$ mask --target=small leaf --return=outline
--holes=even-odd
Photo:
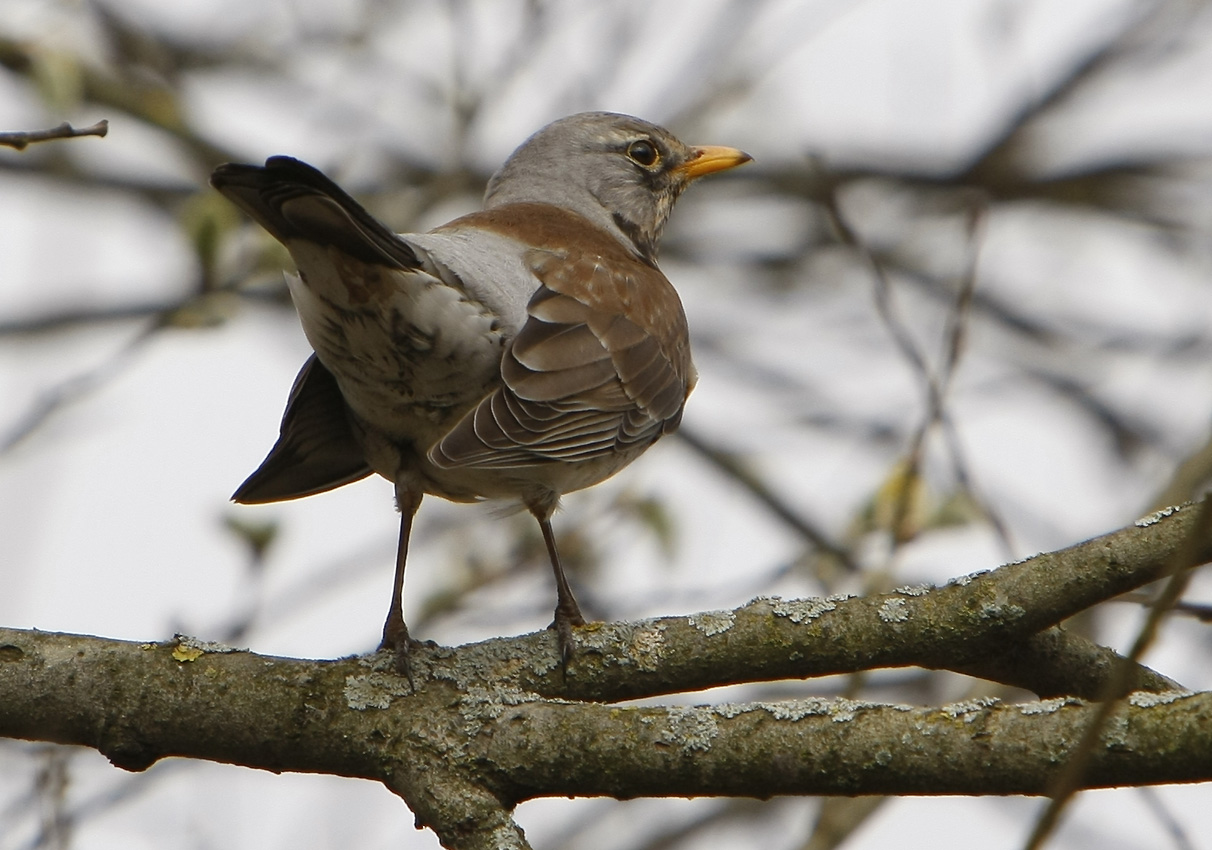
[[[252,522],[239,518],[229,513],[222,519],[225,528],[248,546],[254,559],[258,561],[263,560],[268,549],[276,539],[279,529],[279,524],[275,519],[263,522]]]

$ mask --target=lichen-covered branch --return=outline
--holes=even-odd
[[[911,587],[876,596],[794,600],[760,598],[736,610],[601,626],[577,632],[582,651],[565,676],[520,671],[520,685],[546,695],[608,701],[655,696],[742,682],[813,677],[881,668],[911,666],[955,670],[1034,690],[1037,694],[1097,696],[1115,654],[1064,633],[1036,636],[1081,611],[1166,575],[1178,557],[1184,570],[1212,559],[1212,543],[1192,507],[1171,509],[1099,538],[936,587]],[[1137,665],[1127,689],[1165,689],[1175,684]],[[1074,687],[1064,687],[1065,672],[1073,673]]]
[[[399,676],[374,670],[368,659],[327,662],[274,658],[188,640],[142,644],[87,637],[0,629],[0,736],[86,746],[97,749],[119,767],[139,771],[168,756],[188,757],[269,770],[331,774],[380,781],[403,798],[416,815],[419,825],[432,827],[446,846],[466,850],[527,847],[504,805],[478,776],[464,753],[478,731],[457,709],[464,696],[444,682],[432,681],[415,696]]]
[[[594,705],[566,706],[534,701],[504,711],[486,740],[484,758],[512,782],[516,799],[556,793],[629,797],[723,795],[766,797],[785,794],[840,795],[889,794],[1043,794],[1095,711],[1091,704],[1068,698],[1016,705],[980,700],[933,708],[869,704],[840,699],[813,698],[782,703],[624,709]],[[1212,780],[1212,693],[1171,692],[1164,694],[1137,694],[1120,703],[1083,778],[1082,788]]]
[[[191,757],[277,771],[318,772],[379,781],[398,794],[449,848],[526,847],[509,811],[518,801],[544,795],[686,795],[1043,793],[1089,724],[1094,709],[1074,697],[1106,689],[1122,660],[1109,650],[1055,628],[1055,623],[1091,605],[1207,559],[1210,549],[1200,511],[1174,509],[1098,539],[936,588],[908,588],[875,597],[796,600],[760,598],[738,609],[640,622],[592,625],[577,630],[578,655],[564,671],[551,633],[504,638],[457,648],[421,647],[412,656],[416,691],[380,657],[314,661],[267,657],[185,639],[158,645],[0,628],[0,736],[89,746],[126,769],[140,770],[167,756]],[[1112,711],[1076,787],[1212,780],[1212,694],[1189,694],[1161,675],[1137,666],[1117,692],[1140,688]],[[726,684],[909,665],[959,670],[1065,697],[1021,707],[979,702],[940,708],[870,705],[840,699],[690,708],[619,708],[602,703]]]
[[[818,698],[770,704],[627,708],[549,699],[515,689],[494,687],[492,666],[449,657],[419,678],[417,692],[390,670],[390,659],[358,658],[321,662],[274,658],[191,643],[144,644],[13,630],[0,631],[0,735],[94,746],[122,767],[139,770],[166,756],[192,757],[277,771],[321,772],[381,781],[409,803],[421,823],[432,827],[450,847],[493,846],[513,834],[512,846],[525,846],[507,814],[515,802],[544,795],[727,795],[916,793],[949,794],[1035,794],[1043,792],[1090,718],[1091,705],[1069,697],[1017,706],[979,700],[935,709]],[[1083,780],[1082,787],[1212,780],[1212,694],[1134,694],[1117,707]]]

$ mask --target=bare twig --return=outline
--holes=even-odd
[[[161,325],[157,322],[134,336],[119,350],[96,366],[69,378],[42,393],[24,414],[4,433],[0,433],[0,456],[9,452],[31,435],[58,410],[90,394],[116,375],[133,360],[134,355],[152,338]]]
[[[846,549],[831,540],[825,532],[801,515],[776,494],[756,475],[733,457],[716,447],[712,446],[703,439],[683,426],[677,434],[681,440],[720,471],[726,474],[764,505],[768,510],[811,545],[834,558],[848,571],[857,572],[859,567]]]
[[[1056,826],[1066,805],[1080,789],[1087,769],[1100,748],[1100,740],[1113,712],[1123,707],[1115,698],[1133,673],[1136,665],[1152,643],[1162,621],[1181,596],[1189,582],[1191,573],[1183,567],[1202,543],[1212,523],[1212,500],[1205,499],[1199,505],[1187,537],[1174,553],[1167,566],[1168,580],[1142,626],[1130,651],[1115,668],[1104,685],[1103,701],[1099,702],[1077,745],[1049,789],[1049,803],[1037,821],[1025,845],[1026,850],[1039,850]]]
[[[102,120],[88,127],[76,129],[66,122],[48,130],[30,131],[0,132],[0,146],[5,146],[19,150],[23,150],[33,143],[55,140],[88,136],[105,137],[108,131],[108,120]]]
[[[964,347],[967,318],[970,314],[977,277],[977,266],[985,216],[986,200],[982,199],[972,206],[968,220],[968,236],[971,249],[967,267],[948,317],[943,362],[937,373],[895,309],[892,299],[892,282],[882,262],[844,218],[836,193],[825,194],[821,201],[842,243],[858,253],[866,262],[872,275],[876,309],[896,347],[920,380],[925,398],[925,413],[905,455],[904,485],[900,490],[890,527],[895,546],[908,539],[906,532],[912,508],[914,484],[919,475],[927,437],[936,426],[941,430],[960,486],[982,513],[1009,556],[1014,548],[1008,529],[1001,517],[979,494],[953,423],[944,403]]]

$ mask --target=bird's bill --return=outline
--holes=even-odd
[[[688,181],[709,174],[737,167],[752,160],[750,155],[738,149],[721,146],[701,146],[693,149],[694,153],[692,157],[678,169]]]

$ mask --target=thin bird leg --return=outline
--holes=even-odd
[[[397,484],[397,503],[401,516],[400,530],[394,578],[393,592],[390,607],[384,626],[380,649],[392,649],[395,656],[395,666],[398,672],[406,676],[415,690],[409,659],[411,640],[403,615],[402,593],[407,554],[412,523],[424,493]]]
[[[563,570],[556,546],[555,538],[550,521],[550,510],[545,515],[538,510],[532,509],[541,529],[554,573],[557,586],[557,601],[553,625],[557,633],[562,663],[566,666],[571,659],[574,649],[572,627],[584,625],[585,621]]]

